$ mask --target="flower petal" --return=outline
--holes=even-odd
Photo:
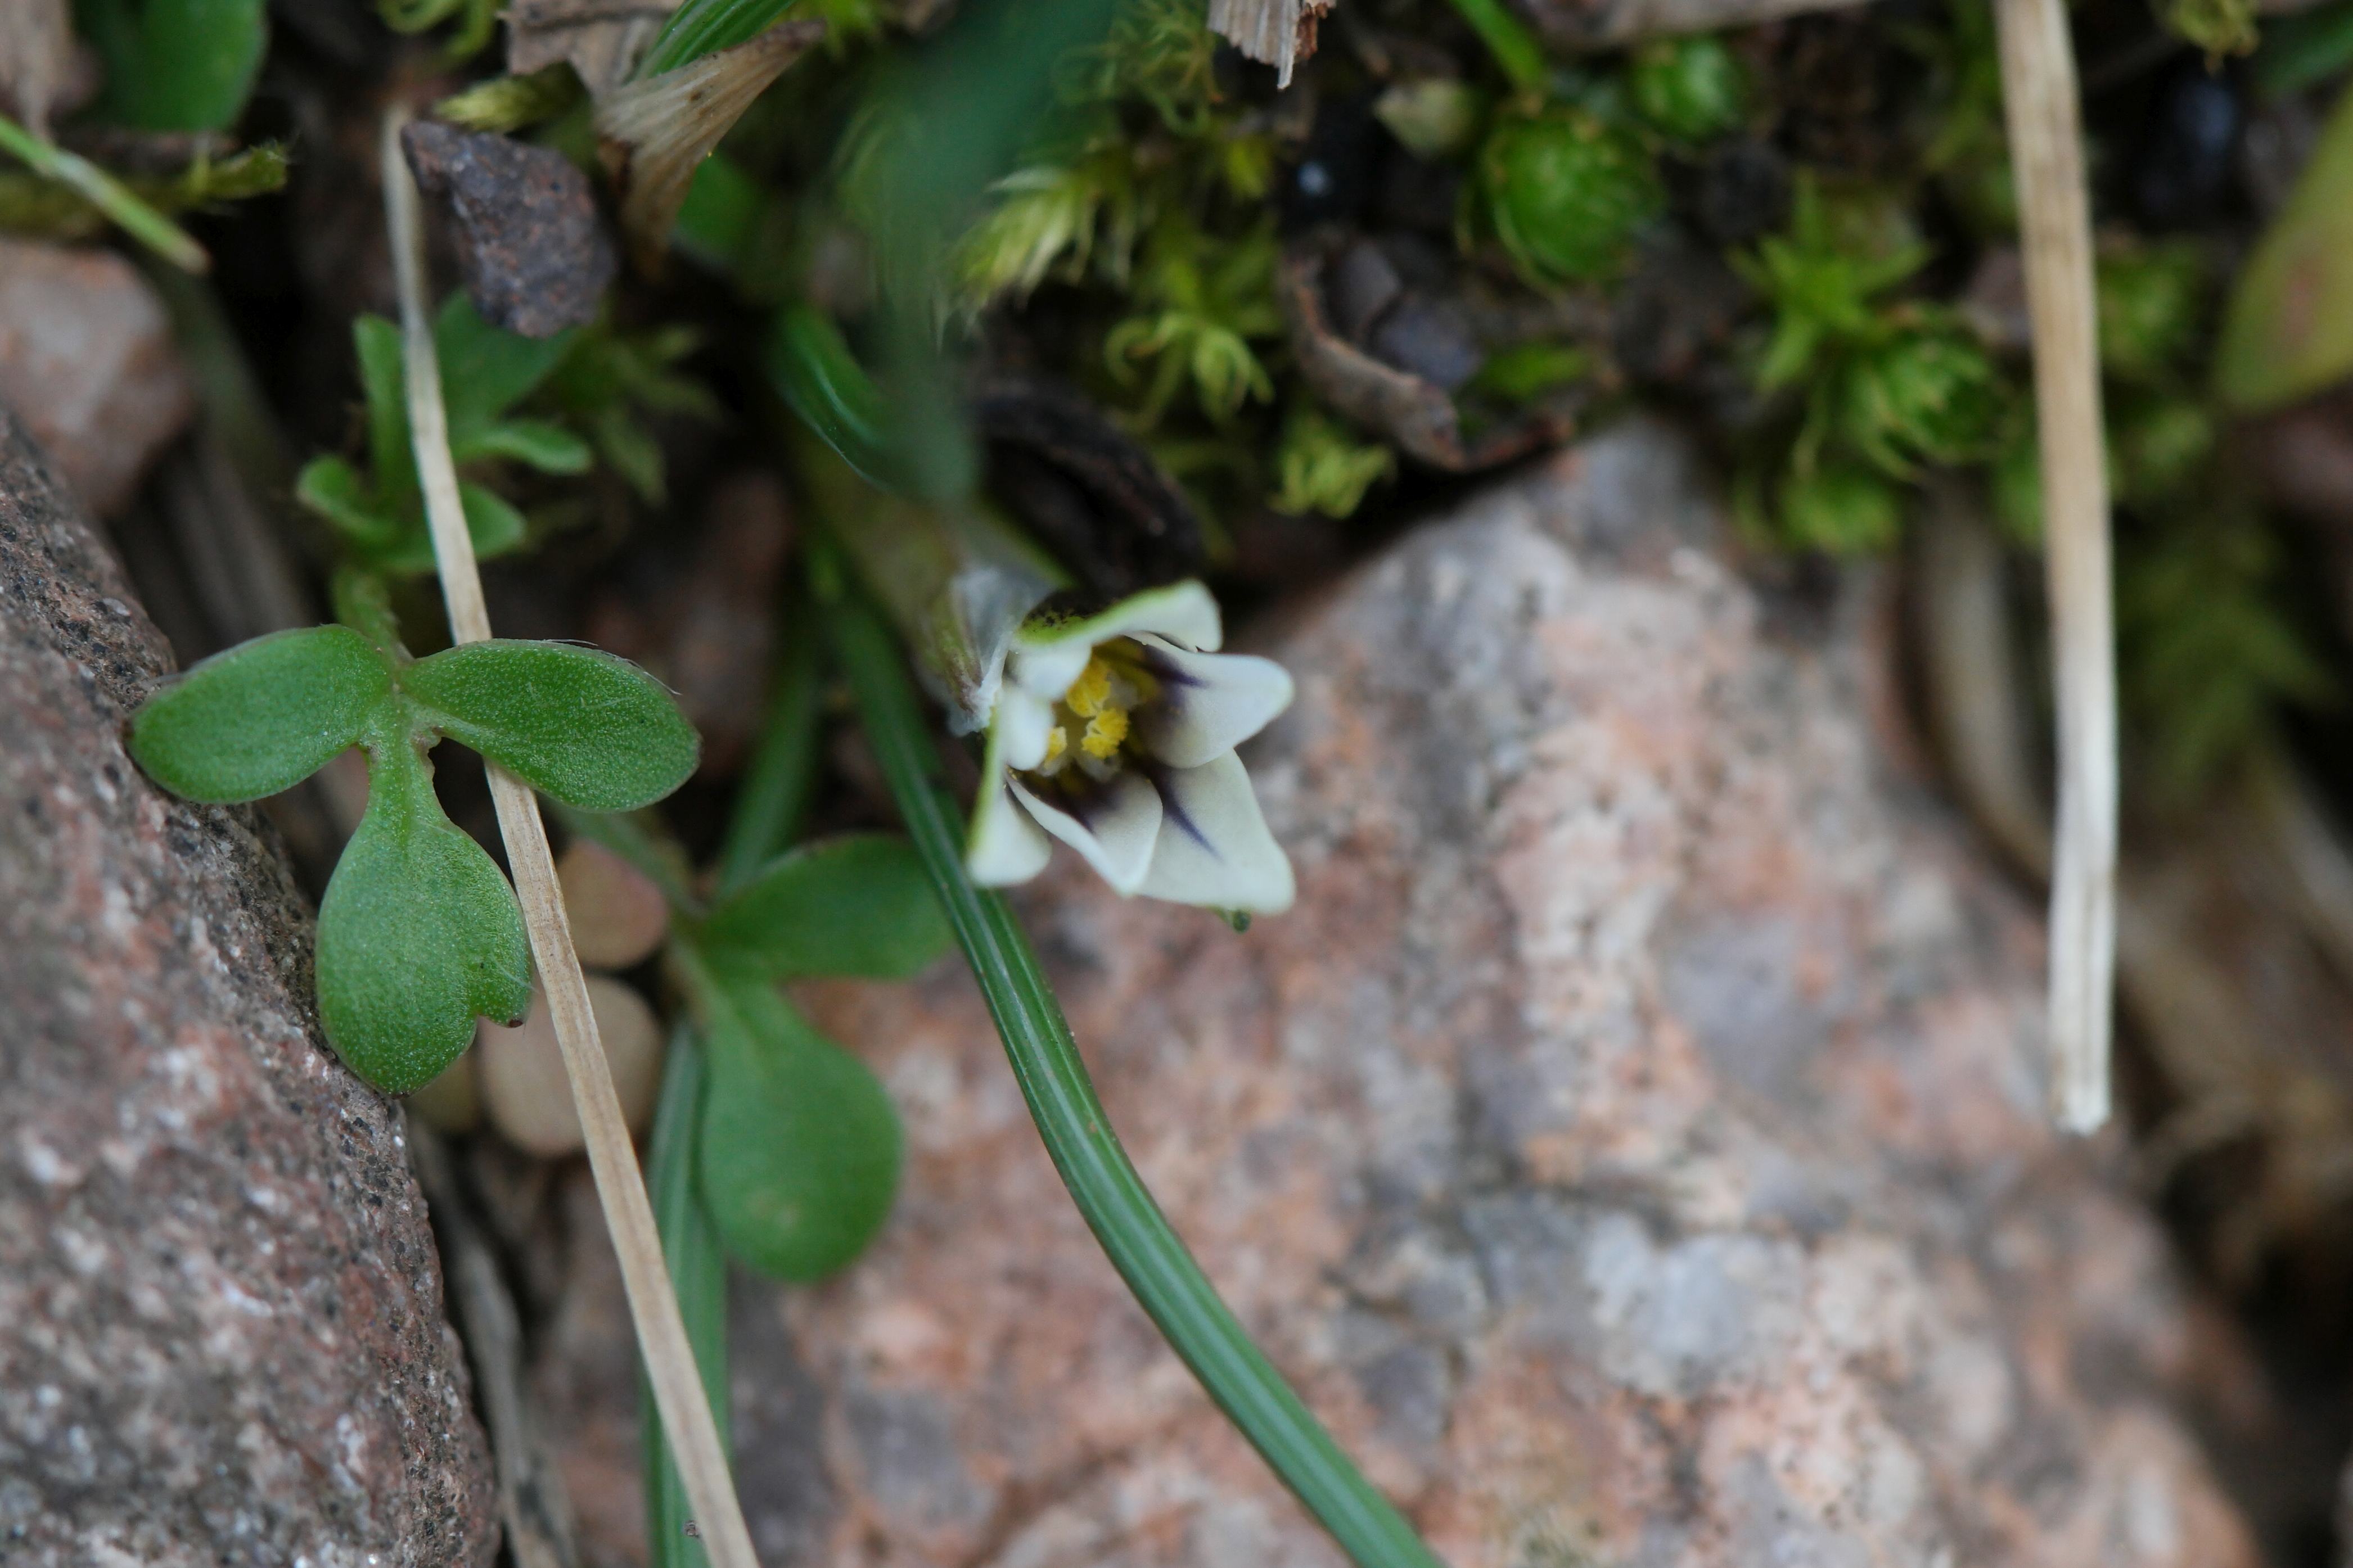
[[[976,803],[965,853],[966,868],[976,883],[987,887],[1007,887],[1027,881],[1046,867],[1051,853],[1051,840],[1017,801],[1009,780],[1000,772],[993,776],[1001,781],[993,787],[984,787]]]
[[[1008,779],[1008,786],[1045,830],[1078,850],[1110,886],[1124,896],[1134,895],[1143,884],[1152,864],[1163,818],[1162,796],[1150,782],[1134,773],[1121,773],[1087,795],[1048,799],[1032,792],[1018,779]]]
[[[1280,664],[1258,656],[1196,653],[1148,634],[1137,639],[1146,647],[1145,667],[1162,684],[1156,700],[1137,709],[1134,716],[1139,742],[1146,752],[1175,769],[1199,768],[1261,731],[1288,706],[1293,695],[1293,679]]]
[[[990,721],[988,773],[993,776],[1001,767],[1025,771],[1036,768],[1045,760],[1053,720],[1052,705],[1016,683],[1009,683],[999,692]]]
[[[1290,862],[1266,826],[1244,765],[1230,751],[1197,768],[1166,770],[1155,778],[1166,817],[1142,891],[1148,896],[1208,907],[1272,913],[1289,908],[1296,894]]]
[[[1222,623],[1217,603],[1201,583],[1188,581],[1134,595],[1092,616],[1071,620],[1027,626],[1017,635],[1017,647],[1041,651],[1078,644],[1088,649],[1118,637],[1154,633],[1190,648],[1214,652],[1222,642]],[[1074,679],[1084,661],[1082,656],[1069,679]]]

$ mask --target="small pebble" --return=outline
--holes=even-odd
[[[589,968],[622,971],[643,962],[659,949],[668,931],[669,910],[662,892],[651,880],[611,850],[584,838],[571,843],[558,861],[557,872],[579,960]]]
[[[580,1151],[586,1144],[544,993],[535,990],[531,1011],[522,1025],[511,1028],[484,1022],[478,1026],[476,1051],[481,1099],[491,1124],[515,1147],[543,1158],[559,1158]],[[589,974],[586,983],[623,1114],[633,1133],[649,1122],[658,1090],[662,1052],[661,1025],[650,1007],[632,988],[606,975]]]

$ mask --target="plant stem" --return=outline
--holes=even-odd
[[[804,593],[789,594],[782,616],[782,646],[764,726],[731,815],[717,864],[717,894],[722,897],[743,885],[796,837],[807,805],[815,777],[822,702],[822,662],[818,634]]]
[[[1360,1568],[1437,1568],[1438,1561],[1398,1511],[1363,1476],[1246,1333],[1161,1212],[1119,1142],[1035,953],[1004,900],[972,884],[963,868],[960,816],[942,783],[932,737],[897,646],[877,613],[838,579],[818,583],[829,639],[852,687],[875,755],[982,990],[1042,1140],[1080,1210],[1134,1296],[1219,1406]]]
[[[202,273],[209,268],[209,258],[202,247],[181,228],[97,164],[36,136],[10,117],[0,113],[0,149],[17,158],[36,173],[77,193],[137,241],[171,264],[185,271]]]
[[[493,763],[487,771],[533,954],[545,992],[656,1405],[671,1439],[706,1547],[718,1568],[756,1568],[756,1560],[677,1299],[673,1294],[658,1229],[597,1032],[536,800],[529,786]],[[458,644],[488,639],[491,627],[450,453],[426,289],[426,264],[417,194],[400,149],[399,132],[406,112],[397,107],[385,116],[382,137],[382,170],[400,303],[413,447],[453,638]]]
[[[1998,0],[1997,21],[2010,152],[2020,199],[2021,240],[2031,328],[2052,637],[2059,723],[2059,787],[2051,900],[2049,1022],[2053,1117],[2067,1131],[2090,1133],[2109,1117],[2118,823],[2117,721],[2109,527],[2094,268],[2075,69],[2063,0]]]
[[[705,1070],[702,1049],[691,1028],[681,1026],[672,1036],[649,1152],[649,1181],[671,1279],[694,1351],[712,1418],[723,1432],[729,1423],[726,1261],[719,1237],[702,1204],[694,1180],[695,1142]],[[703,1568],[708,1561],[698,1538],[687,1534],[691,1509],[649,1384],[642,1384],[641,1396],[648,1535],[657,1568]]]

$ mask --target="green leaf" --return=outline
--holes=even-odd
[[[462,289],[451,295],[435,319],[434,334],[448,428],[453,449],[470,446],[496,419],[534,390],[551,374],[571,348],[579,329],[568,329],[544,340],[528,338],[485,322]]]
[[[696,733],[664,688],[638,666],[596,649],[551,642],[494,639],[452,647],[406,667],[398,678],[405,691],[427,709],[428,721],[442,732],[498,763],[559,802],[593,811],[633,810],[668,795],[692,773],[700,748]]]
[[[473,481],[459,482],[460,503],[475,553],[480,559],[490,559],[511,552],[524,542],[528,527],[522,513],[496,491]],[[416,569],[430,570],[434,565],[428,534],[425,534],[425,557]]]
[[[323,456],[308,462],[299,473],[294,489],[297,500],[363,546],[386,544],[399,532],[399,520],[381,514],[357,471],[342,458]]]
[[[791,851],[775,860],[716,909],[700,935],[716,960],[733,967],[753,968],[773,979],[824,974],[906,979],[919,973],[948,947],[953,937],[921,862],[907,841],[896,836],[860,833]]]
[[[354,348],[367,411],[369,458],[377,487],[394,513],[411,509],[401,503],[413,500],[418,494],[406,402],[406,384],[400,329],[396,323],[379,316],[362,314],[353,323]]]
[[[2213,360],[2214,388],[2237,413],[2262,413],[2315,393],[2353,374],[2353,89],[2348,89],[2334,110],[2283,209],[2259,240],[2233,287]]]
[[[504,420],[495,422],[471,434],[463,446],[453,444],[453,458],[460,463],[486,457],[509,458],[550,474],[573,475],[586,471],[594,458],[587,442],[564,427],[541,420]]]
[[[360,635],[343,626],[325,626],[268,635],[214,656],[158,689],[132,716],[128,746],[142,768],[166,787],[189,799],[216,803],[252,800],[292,787],[354,742],[392,695],[390,668]]]
[[[251,91],[267,46],[266,0],[78,0],[76,30],[91,44],[103,64],[104,91],[92,112],[113,123],[144,131],[192,132],[225,130],[237,119]]]
[[[709,1031],[709,1080],[703,1100],[699,1158],[704,1204],[730,1253],[750,1267],[781,1280],[810,1281],[830,1275],[852,1260],[880,1231],[896,1194],[903,1143],[894,1107],[870,1069],[815,1030],[770,984],[752,977],[705,973],[697,987]]]
[[[514,893],[485,849],[449,822],[433,794],[430,768],[406,735],[394,732],[371,744],[370,798],[362,823],[346,847],[322,904],[318,927],[317,979],[321,1016],[329,1039],[347,1065],[382,1091],[405,1094],[431,1080],[471,1043],[478,1016],[510,1024],[521,1021],[530,1001],[530,963],[526,934]]]
[[[703,264],[722,272],[734,272],[745,255],[772,200],[769,192],[725,153],[714,153],[697,167],[676,220],[672,239],[677,247]]]

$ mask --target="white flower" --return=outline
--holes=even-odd
[[[1055,837],[1077,849],[1116,891],[1228,910],[1271,913],[1289,907],[1295,894],[1292,868],[1265,825],[1235,745],[1263,729],[1292,700],[1293,682],[1282,667],[1264,658],[1218,653],[1223,637],[1218,607],[1205,587],[1190,582],[1134,595],[1090,618],[1026,624],[1011,639],[990,715],[983,778],[968,839],[967,868],[982,886],[1006,886],[1027,880],[1045,867]]]

